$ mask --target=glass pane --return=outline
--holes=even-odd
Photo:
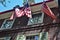
[[[10,40],[11,37],[6,37],[5,40]]]
[[[5,28],[10,28],[11,24],[12,26],[12,21],[6,21],[6,23],[4,25]]]
[[[39,36],[37,35],[32,36],[34,35],[30,36],[28,36],[27,35],[26,40],[38,40],[39,38]]]
[[[25,40],[25,35],[18,35],[16,40]]]
[[[35,40],[39,40],[39,36],[35,36]]]
[[[1,27],[2,29],[11,28],[14,22],[14,20],[5,20],[2,25]]]
[[[40,23],[44,22],[43,21],[43,13],[38,13],[40,14],[35,14],[32,16],[33,17],[29,19],[28,24],[29,25]]]

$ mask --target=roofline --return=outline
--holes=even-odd
[[[10,9],[12,10],[3,11],[5,12],[0,12],[0,14],[6,13],[14,10],[15,9]],[[39,2],[41,3],[38,3],[30,5],[31,6],[33,6],[38,5],[43,3],[44,2]],[[53,0],[48,0],[50,1],[46,1],[46,4],[48,2],[55,1]],[[22,6],[21,8],[23,8]]]

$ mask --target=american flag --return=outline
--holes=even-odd
[[[21,9],[16,8],[15,11],[17,17],[20,17],[24,15],[24,11]]]
[[[24,16],[25,13],[27,17],[32,18],[31,11],[31,9],[28,3],[28,2],[24,5],[23,9],[15,8],[15,10],[11,17],[9,18],[11,19],[15,19],[13,18]]]
[[[22,9],[16,8],[15,9],[14,13],[12,13],[12,17],[11,15],[10,20],[14,19],[14,18],[23,16],[24,15],[24,11]]]
[[[28,3],[28,1],[24,6],[25,10],[24,8],[24,13],[25,13],[27,17],[32,18],[31,11],[31,9]]]
[[[57,18],[56,17],[49,7],[48,8],[48,4],[47,6],[45,2],[43,2],[41,10],[46,14],[52,18],[53,20]]]

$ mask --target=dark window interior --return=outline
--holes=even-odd
[[[35,36],[28,36],[27,35],[26,40],[38,40],[39,38],[39,36],[37,35],[33,35]]]
[[[41,23],[42,19],[41,20],[42,16],[42,13],[37,13],[39,14],[34,14],[33,13],[32,18],[29,19],[28,24],[29,25],[40,23]]]

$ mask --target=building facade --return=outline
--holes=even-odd
[[[33,4],[30,5],[32,13],[32,18],[29,18],[25,16],[11,20],[9,20],[9,19],[12,14],[13,12],[14,14],[14,10],[10,10],[5,12],[1,12],[5,14],[1,14],[0,17],[0,40],[60,40],[60,35],[59,37],[60,33],[60,26],[59,28],[60,24],[60,20],[59,22],[60,18],[59,15],[60,11],[59,13],[60,10],[58,6],[58,0],[54,0],[46,1],[46,4],[50,7],[53,12],[57,17],[57,20],[55,22],[48,16],[43,12],[41,10],[42,1],[41,3],[38,3],[36,5],[34,1],[34,0],[33,1],[31,0],[32,1],[29,0],[29,3],[33,2],[35,4]],[[25,1],[24,0],[24,2],[25,2]]]

